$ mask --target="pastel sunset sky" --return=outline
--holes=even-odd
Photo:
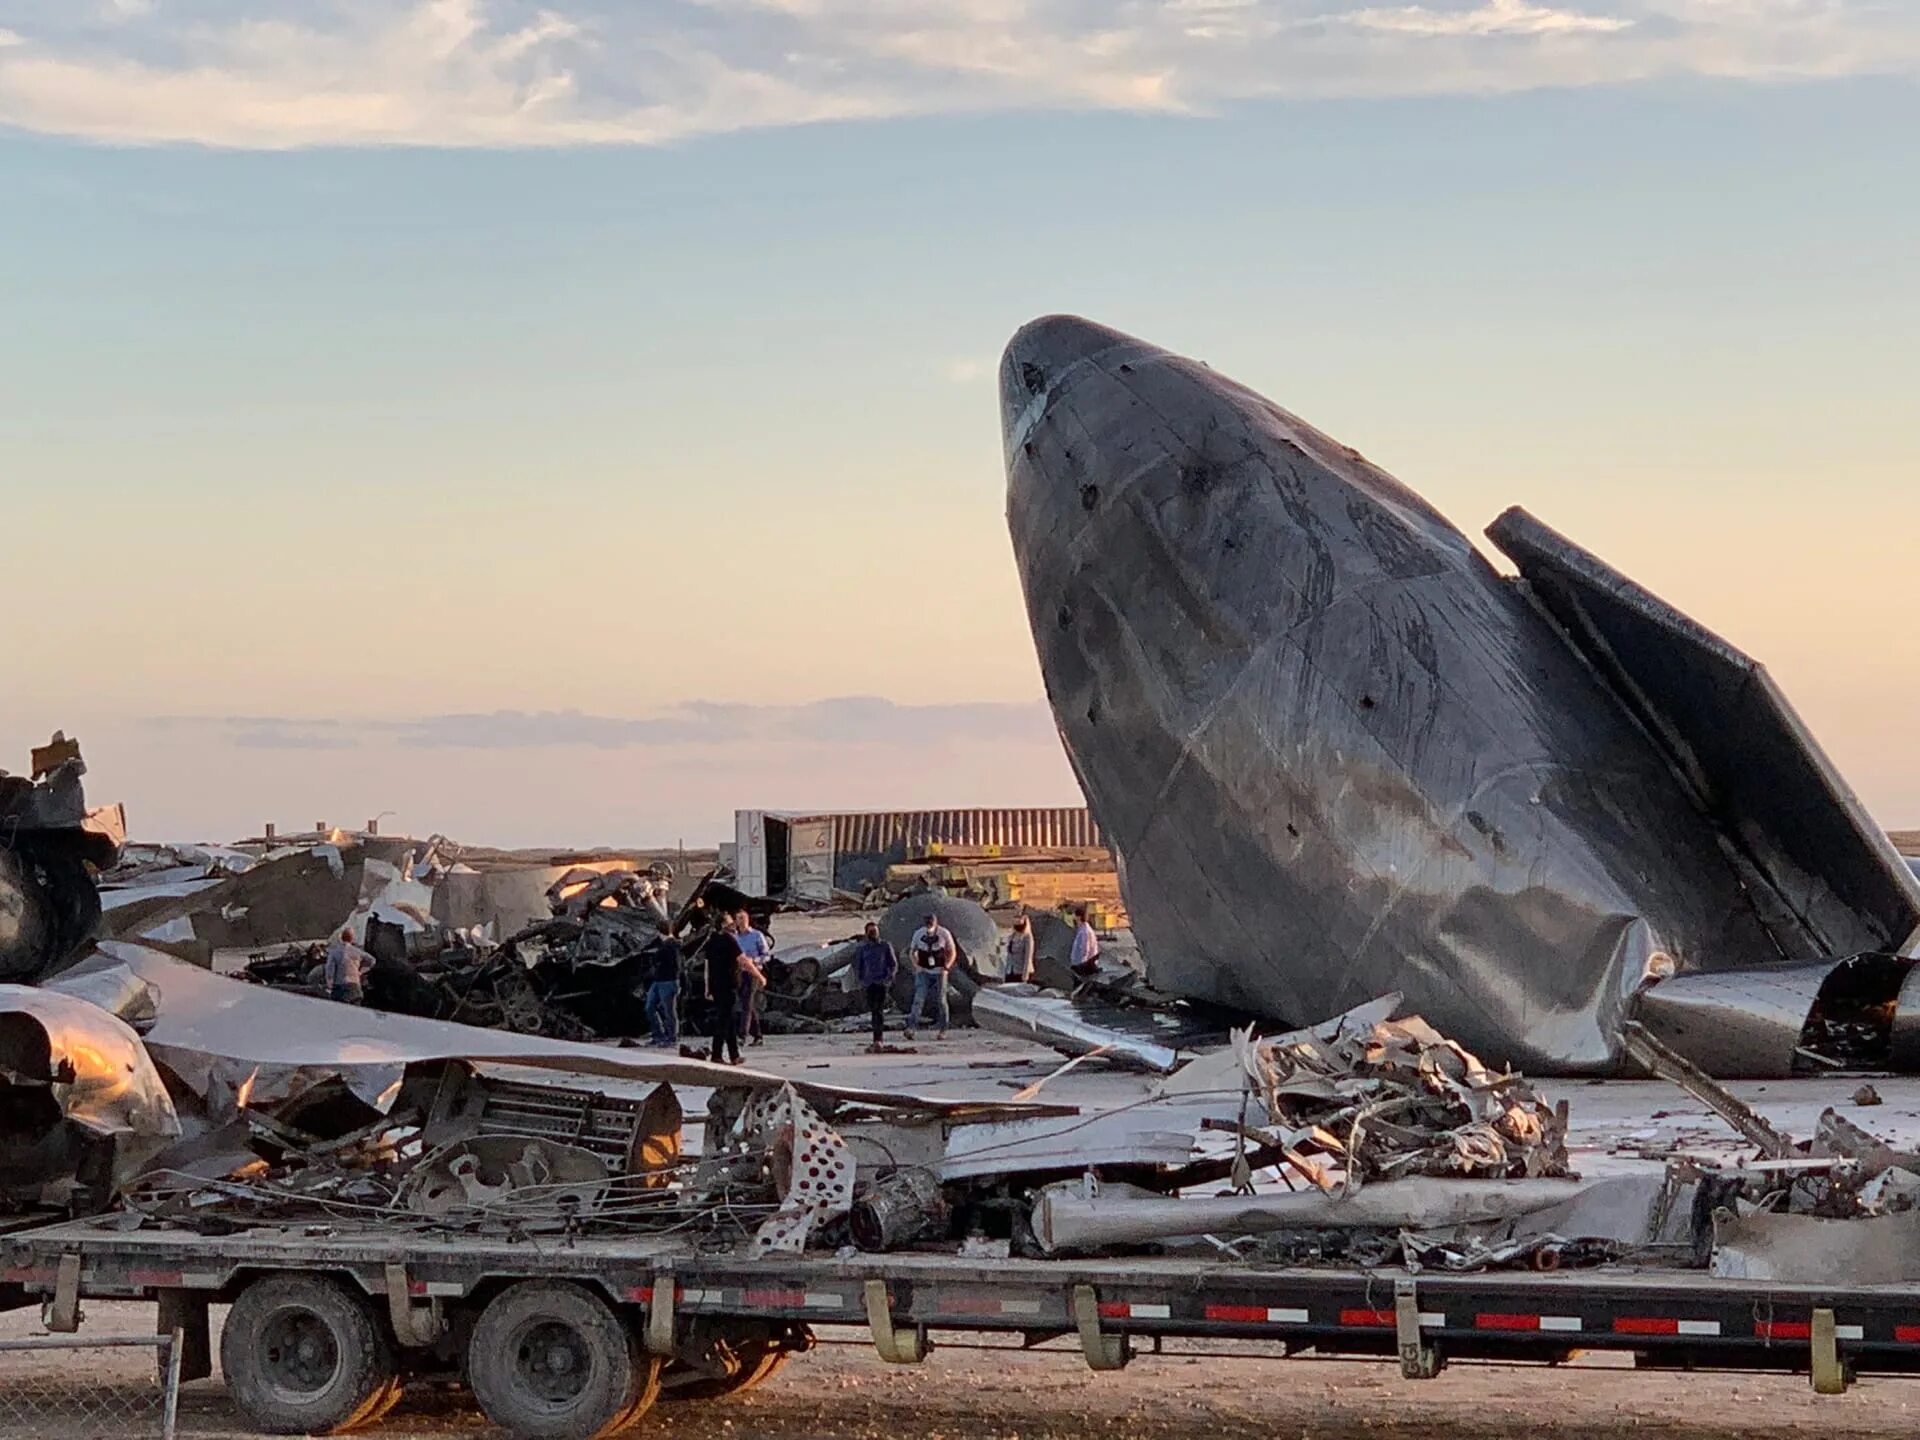
[[[1526,507],[1767,663],[1869,807],[1888,826],[1920,825],[1920,633],[1911,611],[1920,523],[1920,6],[1898,0],[724,0],[424,0],[16,0],[0,8],[0,452],[9,614],[0,623],[0,767],[60,726],[85,743],[93,799],[125,801],[137,837],[222,839],[321,819],[503,844],[712,843],[736,808],[1078,803],[1045,706],[1008,545],[993,368],[1007,335],[1035,314],[1068,309],[1208,360],[1384,464],[1473,534],[1510,502]]]

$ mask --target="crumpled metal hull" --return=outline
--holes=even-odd
[[[1047,690],[1070,758],[1101,827],[1124,856],[1127,901],[1155,987],[1302,1025],[1389,990],[1473,1051],[1536,1073],[1609,1071],[1620,1063],[1620,1029],[1643,982],[1670,967],[1684,973],[1905,947],[1920,916],[1920,891],[1777,697],[1756,667],[1525,516],[1502,522],[1515,550],[1553,592],[1552,608],[1495,569],[1425,500],[1351,450],[1206,366],[1080,319],[1052,316],[1022,329],[1001,364],[1009,527]],[[1701,739],[1720,717],[1764,738],[1791,797],[1775,796]],[[1738,709],[1716,718],[1713,687],[1696,686],[1669,706],[1659,687],[1712,653]],[[1822,848],[1780,835],[1793,823],[1818,827]],[[1610,671],[1595,660],[1617,639],[1628,650]]]

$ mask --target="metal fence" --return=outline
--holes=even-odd
[[[0,1341],[0,1440],[52,1440],[143,1440],[147,1437],[175,1440],[180,1367],[180,1331],[168,1336],[44,1336]],[[154,1361],[137,1376],[124,1365],[105,1364],[106,1352],[149,1351]]]

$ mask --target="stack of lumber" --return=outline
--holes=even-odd
[[[1110,929],[1127,923],[1115,860],[1104,847],[1054,847],[1045,849],[987,846],[964,847],[929,845],[887,871],[887,890],[901,892],[925,886],[972,898],[989,907],[1023,907],[1044,911],[1087,905],[1097,926]]]

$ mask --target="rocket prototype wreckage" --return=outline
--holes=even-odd
[[[1506,512],[1488,533],[1519,571],[1504,577],[1432,505],[1360,455],[1205,365],[1075,317],[1047,317],[1021,329],[1001,363],[1009,526],[1048,693],[1066,748],[1099,822],[1123,857],[1127,901],[1153,982],[1162,989],[1304,1025],[1388,991],[1475,1052],[1537,1072],[1606,1072],[1622,1065],[1625,1025],[1636,1021],[1718,1075],[1785,1073],[1816,1053],[1853,1064],[1920,1062],[1920,977],[1911,988],[1920,888],[1758,665],[1520,510]]]

